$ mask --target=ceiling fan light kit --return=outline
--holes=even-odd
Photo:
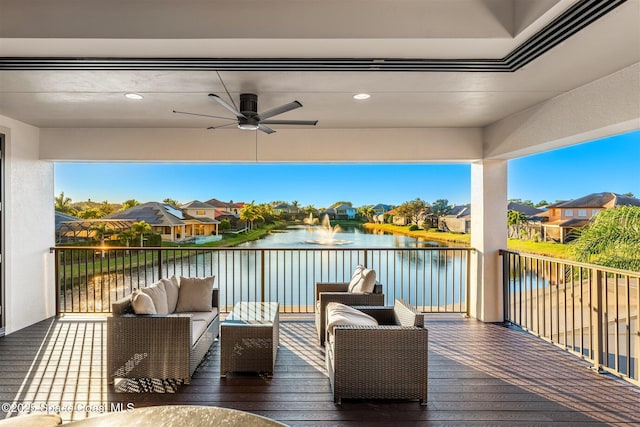
[[[257,113],[258,107],[258,98],[257,94],[245,93],[240,94],[240,106],[239,111],[235,106],[228,103],[218,95],[211,93],[208,96],[234,115],[237,122],[237,127],[242,130],[259,130],[268,134],[274,133],[276,131],[265,125],[296,125],[315,126],[318,120],[269,120],[270,118],[301,107],[303,106],[300,102],[294,101],[266,111],[261,113]],[[217,118],[221,117],[203,114],[178,111],[174,110],[174,113]],[[233,125],[233,123],[219,126],[213,126],[207,128],[214,129]],[[234,120],[234,119],[223,118],[223,119]]]

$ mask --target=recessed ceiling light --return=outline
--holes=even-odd
[[[367,99],[371,97],[371,95],[366,93],[359,93],[354,95],[353,94],[353,98],[357,100],[363,100]]]
[[[135,93],[127,93],[126,92],[125,97],[129,99],[139,100],[143,99],[143,96],[139,94]]]

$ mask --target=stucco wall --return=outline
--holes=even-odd
[[[49,248],[54,245],[54,211],[53,202],[54,168],[52,163],[39,160],[39,129],[0,115],[0,132],[5,134],[6,151],[5,156],[5,251],[3,265],[5,276],[5,299],[3,308],[6,320],[5,331],[8,334],[55,314],[55,295],[52,282],[53,274],[53,255],[49,255]]]
[[[42,159],[57,161],[103,161],[216,162],[346,162],[364,163],[425,162],[469,162],[482,158],[482,130],[478,128],[379,129],[321,129],[305,130],[283,129],[272,135],[264,135],[259,132],[241,132],[236,129],[209,131],[202,129],[157,129],[135,128],[89,129],[43,128],[41,132],[42,147],[40,155]]]

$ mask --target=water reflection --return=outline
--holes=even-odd
[[[336,240],[350,242],[350,247],[365,248],[411,248],[434,247],[448,247],[443,243],[403,235],[386,233],[381,230],[371,230],[353,226],[342,227],[338,230],[332,228],[332,234],[327,241]],[[292,248],[309,247],[317,247],[319,227],[306,226],[292,226],[267,235],[261,239],[241,244],[240,247],[255,248],[273,248],[288,247]]]

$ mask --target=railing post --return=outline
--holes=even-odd
[[[470,317],[470,312],[471,282],[470,278],[471,270],[471,253],[476,250],[474,249],[469,250],[471,251],[467,251],[466,258],[466,312],[465,317]]]
[[[52,248],[50,252],[54,254],[54,274],[55,292],[55,296],[56,316],[60,315],[60,285],[59,262],[59,253],[56,248]]]
[[[162,255],[163,251],[162,250],[158,248],[157,250],[158,252],[158,258],[157,256],[158,264],[158,280],[162,279],[163,277],[162,266],[163,262]]]
[[[265,294],[265,250],[261,248],[260,252],[261,262],[260,272],[261,272],[260,276],[261,288],[261,301],[264,302],[266,301]]]
[[[628,355],[630,362],[635,355],[634,374],[629,374],[636,382],[636,384],[640,383],[640,276],[636,280],[636,314],[635,331],[634,336],[635,344],[634,348],[635,352],[633,355],[630,347]],[[631,325],[631,316],[629,316],[629,325]],[[629,292],[631,291],[631,287],[629,285]],[[632,333],[631,329],[629,333]]]
[[[502,265],[502,276],[503,298],[503,321],[506,325],[510,320],[510,311],[509,300],[510,302],[509,286],[510,254],[503,250],[499,250],[499,255]]]
[[[603,319],[604,311],[602,293],[602,273],[596,268],[592,269],[591,291],[592,297],[595,296],[592,300],[591,314],[592,318],[591,324],[592,326],[592,345],[596,348],[593,348],[593,364],[592,369],[598,372],[602,372],[603,332]]]

